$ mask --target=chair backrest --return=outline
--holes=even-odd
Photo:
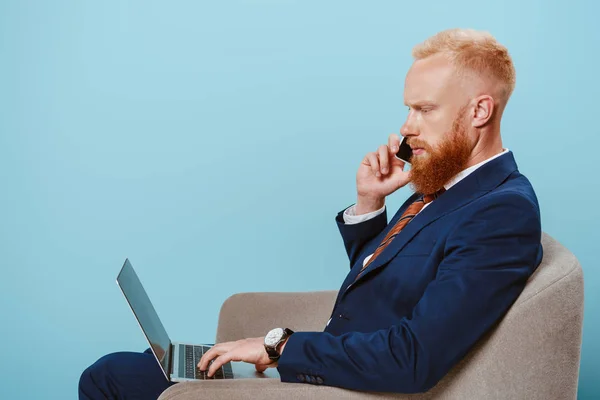
[[[502,320],[476,344],[463,360],[450,371],[437,385],[425,394],[409,395],[398,395],[403,399],[536,399],[576,399],[580,357],[583,313],[583,274],[580,264],[571,252],[547,234],[543,234],[542,243],[544,250],[544,256],[541,264],[530,278],[524,290]],[[217,342],[233,340],[264,335],[267,329],[283,324],[295,330],[322,331],[329,316],[335,299],[336,291],[323,291],[306,294],[298,293],[247,293],[235,295],[226,300],[221,310],[217,335]]]
[[[520,296],[497,326],[480,340],[463,360],[448,373],[424,398],[441,399],[557,399],[563,400],[576,399],[579,372],[583,313],[583,274],[580,263],[571,252],[547,234],[543,234],[542,242],[544,253],[542,262],[530,279]]]

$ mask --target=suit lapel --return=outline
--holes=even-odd
[[[507,153],[485,164],[445,192],[413,218],[368,267],[362,272],[357,280],[346,288],[345,292],[359,283],[368,275],[379,268],[386,266],[391,259],[396,256],[408,242],[426,226],[447,214],[475,200],[499,185],[517,168],[512,152]],[[386,232],[390,230],[393,225],[389,223]]]

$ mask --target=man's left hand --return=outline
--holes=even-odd
[[[220,367],[230,361],[241,361],[254,364],[258,372],[262,372],[268,368],[277,366],[277,362],[272,361],[268,356],[264,346],[264,337],[259,337],[255,338],[249,338],[231,342],[227,342],[216,344],[208,351],[204,354],[198,364],[198,368],[203,372],[209,367],[207,376],[211,378]],[[215,360],[209,366],[209,364],[211,360]]]

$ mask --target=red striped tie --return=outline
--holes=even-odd
[[[368,266],[387,246],[400,231],[421,211],[424,206],[440,196],[445,190],[443,187],[442,189],[435,193],[421,196],[410,205],[405,211],[377,248],[367,263],[363,267],[355,279],[355,281]]]

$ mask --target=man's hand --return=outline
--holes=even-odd
[[[385,197],[407,184],[410,180],[410,171],[404,171],[405,163],[394,156],[398,150],[400,142],[399,135],[391,134],[388,139],[388,144],[380,146],[377,151],[369,153],[365,156],[361,163],[356,176],[357,192],[358,197],[356,213],[361,214],[372,211],[382,207],[385,201]]]
[[[264,337],[259,337],[255,338],[249,338],[231,342],[227,342],[216,344],[208,351],[203,355],[197,367],[204,372],[209,367],[207,376],[211,378],[221,366],[231,361],[242,361],[254,364],[258,372],[262,372],[268,368],[277,366],[277,362],[273,362],[269,357],[264,347]],[[283,345],[279,350],[283,352]],[[214,360],[210,366],[210,360]]]

